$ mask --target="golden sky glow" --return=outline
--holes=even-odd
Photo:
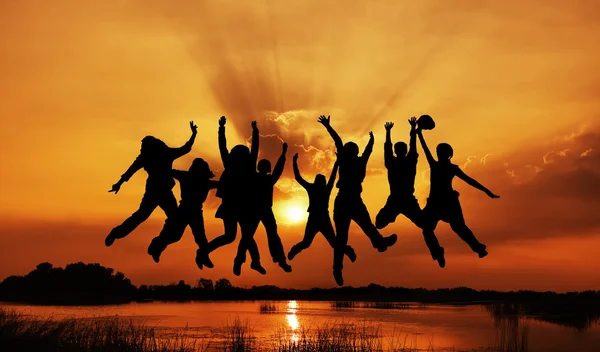
[[[316,119],[319,114],[332,115],[332,124],[345,141],[354,140],[363,148],[372,129],[376,139],[362,195],[373,219],[384,203],[389,191],[383,164],[384,121],[394,121],[393,140],[408,140],[408,117],[429,113],[438,125],[425,135],[431,148],[443,141],[454,145],[456,164],[503,198],[494,200],[456,180],[467,222],[491,254],[481,261],[442,223],[437,235],[446,249],[447,267],[441,271],[429,257],[419,231],[403,217],[382,232],[399,234],[398,244],[380,255],[353,224],[349,242],[357,249],[358,261],[345,267],[345,284],[356,286],[371,283],[416,287],[470,286],[475,288],[565,290],[600,289],[600,215],[599,53],[600,31],[598,1],[346,1],[145,1],[4,1],[0,6],[0,277],[25,273],[44,260],[60,266],[75,261],[98,262],[126,273],[136,284],[227,277],[236,285],[272,284],[290,287],[332,286],[332,252],[320,234],[311,248],[292,261],[293,273],[286,274],[265,258],[268,276],[260,276],[245,267],[240,279],[231,274],[235,245],[214,252],[215,269],[200,272],[194,265],[194,243],[189,232],[165,253],[159,266],[145,253],[148,242],[159,231],[165,215],[159,210],[127,238],[106,249],[102,242],[107,233],[136,209],[142,196],[146,174],[141,170],[115,195],[107,192],[137,155],[142,137],[152,134],[172,146],[182,145],[189,136],[188,121],[195,120],[200,133],[191,153],[174,164],[187,170],[193,157],[204,157],[218,175],[222,169],[217,148],[217,119],[226,114],[230,147],[250,137],[250,121],[258,119],[261,132],[261,156],[275,162],[284,139],[290,146],[286,168],[275,193],[280,232],[286,251],[302,237],[308,197],[292,177],[291,158],[298,151],[303,177],[311,182],[318,172],[329,176],[334,144]],[[212,193],[204,208],[209,240],[222,233],[222,223],[213,217],[218,202]],[[421,150],[415,191],[422,207],[428,192],[427,163]],[[263,228],[255,234],[264,257],[269,257]]]

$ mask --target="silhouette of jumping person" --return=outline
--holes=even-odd
[[[334,229],[329,214],[329,202],[331,193],[334,186],[339,165],[339,160],[335,161],[329,180],[326,181],[325,176],[321,174],[315,175],[314,183],[310,183],[303,179],[300,173],[297,162],[298,154],[295,154],[293,158],[293,168],[296,181],[307,191],[309,198],[309,205],[308,209],[309,215],[306,226],[303,240],[292,247],[288,254],[288,259],[291,260],[302,251],[309,248],[318,232],[321,232],[332,248],[335,249],[336,245],[336,241]],[[347,244],[343,253],[353,262],[357,259],[354,249]]]
[[[394,145],[395,157],[392,148],[391,133],[394,123],[388,121],[385,125],[386,133],[386,141],[384,145],[384,158],[385,166],[388,171],[388,180],[390,187],[390,194],[384,206],[376,216],[376,227],[381,230],[391,223],[395,221],[398,215],[403,214],[417,226],[423,229],[423,213],[414,194],[414,186],[418,157],[416,146],[417,119],[414,117],[408,120],[411,127],[410,134],[410,146],[407,153],[407,145],[403,142],[398,142]],[[436,237],[432,235],[432,231],[424,231],[423,234],[427,245],[434,260],[439,257],[443,258],[443,250],[440,246]],[[443,266],[443,262],[439,261],[438,263]]]
[[[282,242],[277,230],[277,223],[272,209],[273,203],[273,196],[274,186],[282,174],[284,169],[286,158],[286,154],[288,146],[287,143],[283,143],[282,152],[271,174],[271,164],[269,160],[263,159],[258,162],[258,173],[256,176],[256,196],[254,206],[249,205],[248,211],[256,211],[255,219],[258,223],[262,222],[266,232],[269,250],[274,263],[276,263],[286,272],[291,272],[292,268],[287,262]]]
[[[344,145],[340,137],[330,124],[330,118],[322,115],[318,121],[325,126],[334,141],[337,150],[339,161],[339,179],[337,183],[339,190],[334,202],[334,220],[337,233],[336,240],[337,244],[334,250],[334,259],[333,274],[337,284],[343,286],[343,280],[342,274],[344,253],[348,240],[348,234],[351,221],[354,220],[369,238],[374,248],[381,252],[385,251],[398,240],[395,234],[383,237],[372,222],[368,211],[361,198],[362,188],[362,183],[366,175],[366,166],[373,148],[374,136],[370,131],[370,139],[362,155],[358,156],[359,150],[358,145],[350,141]]]
[[[216,249],[234,242],[236,237],[238,223],[242,234],[240,242],[243,247],[238,247],[238,255],[240,248],[244,248],[244,261],[245,259],[245,250],[249,251],[252,259],[251,268],[264,275],[267,271],[261,266],[258,247],[253,239],[253,235],[258,225],[255,212],[251,211],[255,197],[256,181],[256,170],[259,142],[259,133],[255,120],[251,124],[253,129],[251,151],[245,145],[237,145],[232,148],[230,153],[227,149],[225,131],[226,118],[224,116],[219,119],[219,132],[218,139],[221,158],[224,166],[224,170],[220,178],[216,195],[222,199],[222,203],[217,210],[215,217],[224,220],[224,234],[210,241],[204,248],[200,248],[199,258],[204,258],[203,265],[209,268],[214,267],[208,255]],[[242,262],[238,261],[236,256],[233,269],[235,275],[240,276]]]
[[[172,176],[180,182],[181,197],[181,201],[174,218],[167,221],[159,235],[153,239],[148,249],[148,253],[153,257],[154,261],[158,263],[161,255],[168,245],[178,242],[182,237],[187,226],[189,225],[192,231],[195,241],[199,248],[196,254],[196,264],[201,270],[204,262],[211,261],[201,249],[208,244],[205,230],[203,212],[203,204],[207,197],[210,190],[218,187],[218,181],[211,180],[214,176],[207,162],[201,158],[196,158],[189,169],[190,171],[172,170]]]
[[[140,154],[109,192],[118,193],[122,184],[127,181],[139,170],[143,168],[148,174],[144,195],[138,210],[134,213],[120,225],[114,228],[105,239],[105,246],[111,246],[115,240],[126,237],[151,215],[158,206],[164,211],[168,218],[174,215],[177,209],[177,202],[172,190],[175,184],[171,173],[173,161],[178,158],[190,152],[197,133],[197,127],[191,120],[190,125],[192,132],[191,138],[180,148],[170,148],[162,141],[152,136],[147,136],[142,139]]]
[[[480,243],[465,223],[459,199],[459,193],[452,188],[452,181],[455,176],[461,179],[471,186],[485,192],[491,199],[500,198],[475,180],[465,174],[459,167],[451,162],[453,151],[452,147],[446,143],[439,143],[436,149],[438,160],[435,160],[427,146],[420,127],[416,131],[430,167],[430,192],[423,214],[425,225],[423,231],[429,233],[424,237],[435,238],[434,231],[439,221],[447,222],[452,229],[481,258],[485,257],[488,253],[484,244]],[[442,252],[435,258],[441,267],[445,266],[444,250],[440,247]]]

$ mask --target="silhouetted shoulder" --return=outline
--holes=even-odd
[[[171,173],[173,178],[177,179],[179,181],[186,177],[187,173],[186,171],[178,170],[173,169]]]

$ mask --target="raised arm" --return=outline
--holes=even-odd
[[[416,157],[417,156],[416,143],[416,131],[417,121],[416,117],[412,117],[412,118],[408,120],[410,125],[411,125],[410,138],[408,154],[408,156]]]
[[[192,130],[192,134],[190,138],[182,147],[176,148],[171,148],[173,160],[174,159],[176,159],[190,152],[195,140],[197,133],[197,127],[198,126],[194,125],[193,121],[190,121],[190,129]]]
[[[330,193],[331,191],[333,188],[334,187],[337,174],[339,166],[339,159],[336,159],[330,176],[327,184],[327,188]]]
[[[434,164],[436,161],[433,157],[426,143],[422,134],[422,130],[417,128],[416,133],[418,135],[420,142],[425,154],[428,161],[430,165]]]
[[[252,127],[252,133],[251,152],[251,156],[253,163],[255,165],[255,169],[256,167],[258,159],[259,147],[259,130],[258,130],[256,121],[252,121],[251,125]]]
[[[336,148],[338,153],[341,153],[343,148],[343,143],[341,138],[333,128],[331,127],[330,122],[330,116],[325,117],[324,115],[321,115],[318,120],[318,122],[324,125],[334,141]]]
[[[368,143],[362,155],[362,158],[366,161],[368,160],[372,152],[374,143],[374,136],[372,130],[369,134],[370,138]]]
[[[293,158],[293,168],[294,174],[296,181],[307,190],[310,185],[307,181],[303,179],[301,175],[297,164],[298,154],[296,153]]]
[[[218,142],[219,148],[220,153],[223,165],[226,167],[229,154],[227,148],[225,131],[226,117],[222,116],[219,120]]]
[[[471,186],[482,191],[487,194],[490,198],[498,198],[500,197],[494,194],[488,189],[482,185],[477,181],[467,175],[458,167],[456,167],[456,176],[463,180],[464,181]]]
[[[393,128],[394,124],[393,122],[386,122],[384,126],[386,130],[386,140],[384,144],[384,164],[386,168],[390,167],[393,161],[393,152],[391,138],[391,129]]]
[[[114,192],[116,195],[120,189],[121,185],[125,182],[129,181],[130,178],[139,170],[143,167],[142,157],[140,154],[121,177],[118,182],[114,184],[109,192]]]
[[[286,160],[286,154],[288,146],[287,143],[283,143],[282,150],[282,152],[274,168],[273,169],[272,176],[273,184],[275,184],[278,180],[282,174],[283,172]]]

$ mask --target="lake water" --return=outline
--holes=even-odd
[[[526,339],[527,351],[541,352],[568,351],[600,351],[600,325],[596,324],[585,330],[579,330],[525,317],[493,317],[482,305],[453,306],[447,305],[431,305],[425,306],[408,304],[401,309],[353,308],[334,308],[335,302],[282,301],[276,302],[218,302],[171,303],[153,302],[111,306],[75,307],[52,307],[6,304],[0,306],[25,314],[58,319],[114,316],[129,317],[145,322],[145,325],[167,330],[187,327],[198,336],[216,339],[223,335],[225,325],[231,326],[236,319],[247,322],[258,340],[266,343],[282,337],[296,341],[303,332],[309,333],[318,327],[352,323],[362,326],[370,326],[383,336],[383,346],[401,346],[425,350],[434,347],[436,351],[451,350],[479,350],[498,345],[502,341]],[[260,305],[266,303],[276,307],[276,312],[266,314],[260,310]]]

